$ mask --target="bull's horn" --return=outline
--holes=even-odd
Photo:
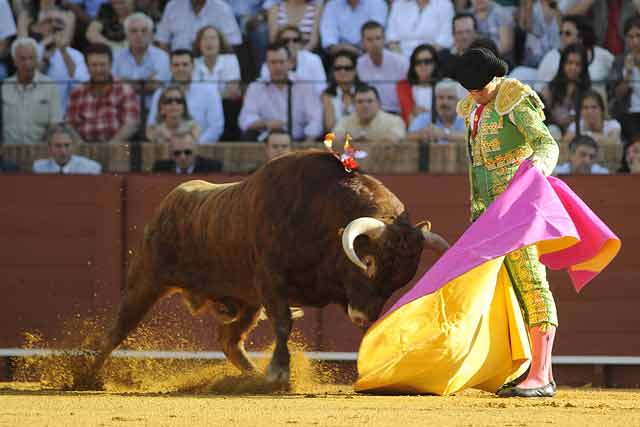
[[[356,265],[366,271],[367,267],[359,258],[354,249],[354,242],[359,235],[365,234],[373,239],[378,238],[383,232],[386,225],[381,221],[371,217],[361,217],[351,221],[344,230],[342,236],[342,241],[343,249],[348,258]]]
[[[425,246],[426,246],[440,255],[444,253],[450,246],[448,242],[444,238],[438,234],[433,232],[422,227],[421,229],[423,236],[425,240]]]

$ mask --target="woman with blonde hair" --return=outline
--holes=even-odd
[[[175,85],[165,88],[162,92],[159,99],[157,121],[146,129],[146,135],[149,140],[154,143],[168,143],[176,134],[187,132],[192,134],[195,140],[198,140],[201,130],[197,123],[194,121],[189,113],[185,97],[180,87]]]

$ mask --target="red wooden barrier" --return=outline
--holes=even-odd
[[[0,348],[21,346],[23,331],[41,330],[47,337],[58,337],[61,332],[61,322],[78,314],[107,312],[113,315],[117,309],[119,291],[123,283],[125,253],[138,244],[143,227],[161,198],[180,181],[181,177],[140,175],[106,176],[96,177],[44,176],[0,176],[0,270],[3,274],[0,283]],[[636,356],[640,354],[640,311],[636,307],[640,296],[639,279],[640,228],[636,224],[640,201],[628,192],[640,185],[640,178],[633,176],[567,177],[568,184],[623,238],[623,249],[615,261],[578,296],[571,287],[565,273],[550,272],[550,280],[558,302],[560,321],[556,354]],[[468,192],[466,176],[407,175],[378,177],[404,201],[414,220],[430,219],[434,228],[453,243],[467,227]],[[361,335],[337,306],[321,310],[306,309],[305,318],[295,323],[311,350],[356,351]],[[194,348],[215,349],[215,325],[210,316],[192,317],[178,301],[180,296],[173,296],[158,304],[148,318],[150,322],[162,326],[168,317],[179,319],[178,325],[195,338]],[[270,335],[265,321],[250,338],[255,344],[249,348],[262,348]],[[243,178],[213,174],[206,179],[217,182],[226,182]],[[433,260],[429,254],[425,254],[418,278]]]

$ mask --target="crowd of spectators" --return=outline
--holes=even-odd
[[[609,173],[599,165],[583,166],[603,144],[619,144],[624,155],[619,171],[634,172],[639,169],[640,125],[640,0],[153,0],[0,0],[0,59],[2,144],[48,144],[51,158],[33,165],[62,173],[75,169],[60,162],[77,162],[71,151],[75,142],[117,144],[133,141],[169,144],[172,158],[158,167],[171,170],[198,168],[197,145],[226,141],[268,141],[271,136],[286,135],[291,141],[319,142],[325,132],[349,133],[354,139],[396,143],[444,144],[465,142],[465,128],[454,107],[466,93],[455,81],[456,58],[472,46],[488,47],[509,62],[512,76],[532,84],[546,104],[547,124],[559,144],[567,144],[571,162],[558,166],[557,173]],[[0,158],[0,170],[10,170],[12,166]]]

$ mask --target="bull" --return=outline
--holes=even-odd
[[[287,345],[292,325],[291,305],[322,307],[333,302],[343,306],[351,321],[361,328],[366,328],[378,317],[385,302],[393,292],[408,283],[416,272],[424,245],[440,253],[447,249],[447,243],[424,224],[412,225],[405,207],[395,195],[376,179],[358,171],[350,171],[331,153],[318,150],[307,150],[278,157],[241,182],[226,184],[214,184],[199,180],[184,182],[167,195],[146,227],[141,247],[132,257],[116,323],[98,347],[86,375],[76,380],[76,388],[99,387],[98,373],[107,357],[139,323],[155,302],[164,295],[180,289],[194,312],[210,307],[219,320],[219,343],[227,359],[242,371],[255,372],[256,368],[245,352],[244,339],[257,322],[263,309],[273,327],[276,341],[265,379],[271,383],[288,384],[290,372],[290,356]]]

